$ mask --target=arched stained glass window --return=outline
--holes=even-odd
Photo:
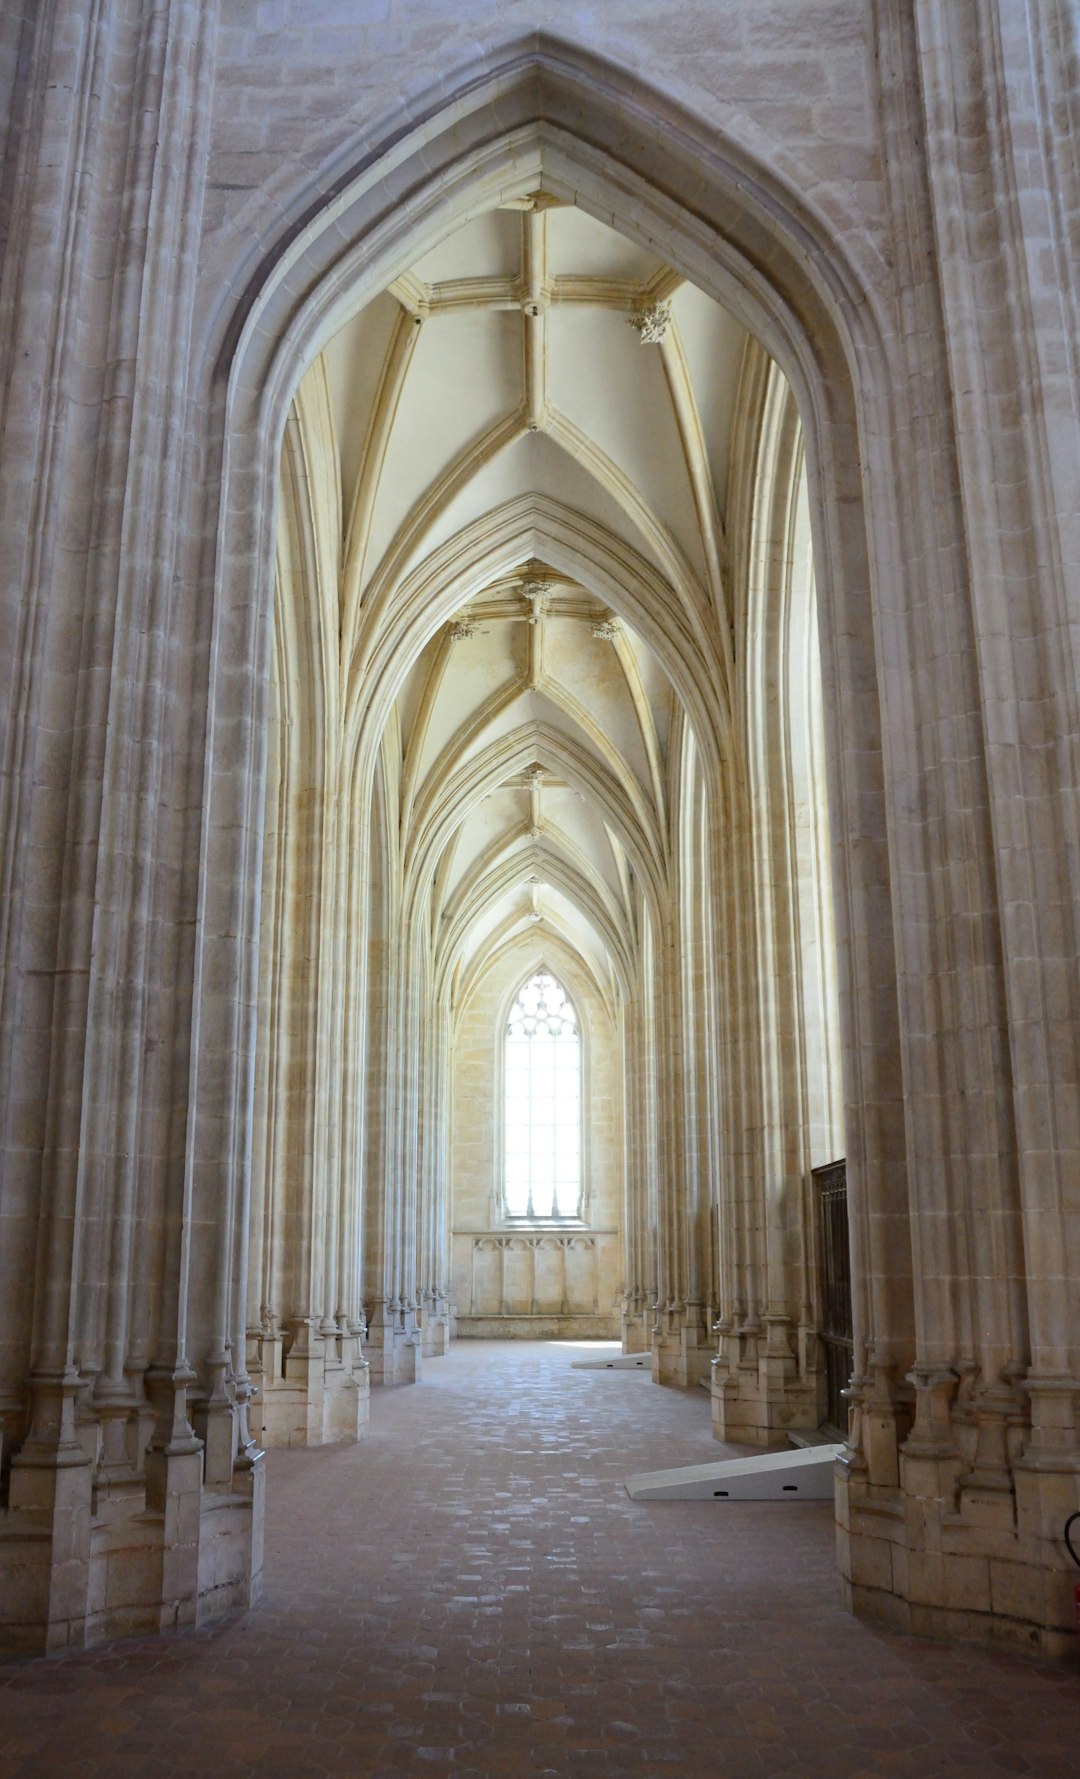
[[[581,1213],[581,1045],[575,1009],[564,989],[550,973],[541,970],[523,985],[511,1009],[505,1037],[505,1203],[508,1216],[528,1218],[573,1218]]]

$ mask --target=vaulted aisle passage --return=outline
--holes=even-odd
[[[988,1652],[891,1635],[858,1623],[837,1606],[831,1508],[630,1503],[621,1480],[633,1468],[716,1458],[704,1392],[653,1391],[641,1373],[573,1372],[568,1345],[468,1342],[456,1345],[419,1387],[382,1392],[363,1444],[272,1452],[265,1599],[250,1615],[176,1638],[129,1641],[55,1660],[0,1666],[0,1779],[189,1779],[651,1779],[767,1779],[782,1773],[824,1779],[927,1779],[927,1775],[1073,1775],[1080,1724],[1080,1681],[1061,1669]]]
[[[393,0],[6,0],[0,7],[0,1651],[50,1655],[202,1625],[260,1603],[266,1522],[280,1478],[298,1548],[251,1631],[184,1643],[173,1716],[142,1741],[145,1651],[101,1694],[110,1723],[48,1711],[80,1663],[16,1677],[63,1766],[151,1775],[231,1744],[268,1749],[288,1700],[305,1726],[317,1697],[378,1734],[370,1664],[422,1631],[453,1699],[523,1612],[537,1711],[469,1720],[560,1764],[571,1732],[654,1774],[681,1721],[659,1680],[642,1681],[631,1732],[611,1731],[640,1654],[707,1686],[711,1774],[754,1686],[789,1688],[812,1652],[828,1738],[868,1660],[910,1689],[899,1647],[855,1640],[773,1527],[719,1512],[628,1510],[618,1478],[700,1436],[707,1382],[717,1444],[832,1426],[847,1442],[814,1560],[867,1622],[1077,1664],[1074,1570],[1061,1533],[1080,1502],[1080,11],[1075,0]],[[527,1608],[498,1545],[461,1602],[468,1474],[501,1475],[487,1432],[518,1447],[597,1401],[624,1403],[634,1450],[594,1455],[592,1431],[504,1462],[509,1502],[547,1480]],[[446,1358],[455,1341],[619,1338],[656,1385],[534,1377],[523,1357]],[[937,1703],[896,1715],[873,1699],[874,1769],[902,1770]],[[200,1719],[204,1650],[253,1663]],[[421,1540],[454,1568],[416,1564],[373,1634],[364,1619]],[[796,1694],[768,1691],[790,1766],[804,1756]],[[497,1382],[491,1428],[457,1391],[475,1363]],[[585,1576],[605,1613],[657,1648],[590,1631]],[[448,1714],[401,1696],[440,1749]],[[582,1454],[603,1481],[559,1497]],[[1025,1678],[1032,1725],[1054,1719]],[[0,1740],[8,1771],[34,1757]]]

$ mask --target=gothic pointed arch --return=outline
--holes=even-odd
[[[494,931],[512,939],[536,918],[573,935],[593,975],[616,977],[629,1126],[608,1148],[628,1231],[621,1305],[628,1340],[658,1338],[658,1375],[687,1383],[709,1365],[708,1325],[729,1279],[736,1336],[752,1353],[789,1340],[758,1222],[756,1149],[746,1142],[737,1173],[738,1262],[726,1275],[708,1231],[723,1111],[717,1094],[690,1088],[684,1060],[696,1051],[745,1075],[756,941],[737,910],[742,896],[729,533],[710,479],[678,293],[685,284],[757,337],[789,380],[803,423],[819,586],[829,752],[835,789],[844,1019],[873,1039],[846,1045],[852,1190],[866,1231],[905,1216],[906,1180],[865,1138],[863,1116],[896,1117],[897,988],[888,946],[861,947],[859,934],[890,929],[878,904],[890,891],[878,661],[885,607],[866,600],[869,549],[892,523],[887,492],[868,510],[860,468],[886,430],[866,424],[892,388],[888,327],[819,218],[744,156],[679,128],[639,91],[631,137],[619,125],[618,81],[542,44],[352,169],[249,283],[222,342],[211,414],[220,431],[223,494],[215,557],[214,623],[235,638],[228,685],[211,680],[211,702],[231,719],[209,735],[202,868],[241,888],[226,932],[196,929],[195,1000],[212,958],[236,955],[235,994],[220,1009],[193,1067],[188,1153],[223,1079],[240,1172],[249,1168],[253,1106],[242,1065],[220,1072],[220,1045],[238,1060],[252,1053],[254,883],[259,871],[266,596],[274,545],[272,461],[302,378],[383,291],[403,310],[388,338],[370,436],[387,477],[396,421],[447,313],[481,296],[425,274],[456,234],[499,212],[520,218],[524,299],[498,290],[526,326],[521,399],[474,415],[443,461],[425,470],[414,511],[380,517],[373,479],[351,494],[343,589],[360,604],[338,616],[350,650],[340,681],[349,730],[337,856],[326,875],[328,921],[366,952],[362,1000],[339,970],[331,999],[349,1079],[375,1085],[379,1142],[365,1144],[364,1192],[379,1201],[379,1300],[322,1309],[322,1328],[366,1316],[376,1376],[411,1376],[423,1338],[453,1322],[442,1235],[449,1154],[442,1126],[455,995]],[[543,239],[603,228],[611,218],[645,270],[616,289],[614,322],[667,438],[675,479],[646,488],[647,467],[575,417],[573,391],[548,384],[544,345],[584,289],[542,274]],[[476,792],[462,821],[438,757],[439,723],[412,742],[415,710],[435,710],[488,620],[502,625],[507,682],[458,732],[457,769]],[[860,1299],[859,1347],[895,1382],[912,1351],[910,1302],[871,1290]],[[413,874],[379,935],[369,926],[363,862],[376,777],[388,852]],[[527,892],[484,826],[497,818],[528,830],[540,868]],[[506,751],[498,731],[518,702],[534,735],[551,722],[559,740],[532,762]],[[600,724],[573,677],[603,646],[608,704]],[[426,983],[450,925],[446,999],[429,1000]],[[237,1347],[243,1294],[225,1287],[222,1339]],[[344,1101],[333,1169],[355,1150],[356,1110]],[[575,460],[588,511],[574,514],[559,481]],[[385,1037],[377,1079],[364,1063],[375,1008]],[[648,302],[678,323],[670,346],[644,323]],[[696,1005],[721,958],[724,1010]],[[551,642],[562,648],[563,693],[544,691]],[[329,1304],[341,1268],[333,1258],[320,1267],[319,1295]],[[681,882],[694,869],[713,887],[696,904]],[[678,766],[693,735],[700,790]],[[507,468],[530,484],[490,497]],[[343,1228],[341,1175],[324,1188]],[[475,765],[484,745],[507,768],[502,774]],[[230,1240],[243,1256],[247,1214],[234,1220]],[[799,1377],[813,1372],[812,1340],[799,1349]],[[678,826],[694,818],[702,843],[687,847]],[[492,862],[462,888],[481,847]],[[453,631],[450,672],[439,626]],[[584,648],[558,643],[576,624]],[[669,194],[696,191],[692,212]],[[382,527],[362,545],[356,526]],[[591,92],[587,123],[575,99]]]

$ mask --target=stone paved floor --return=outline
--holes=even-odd
[[[770,1779],[915,1779],[1033,1774],[1038,1779],[1080,1776],[1080,1678],[1017,1658],[886,1635],[853,1621],[835,1605],[829,1508],[812,1504],[631,1504],[621,1485],[628,1471],[714,1457],[705,1392],[659,1391],[641,1373],[573,1372],[565,1345],[464,1343],[429,1366],[422,1386],[375,1393],[370,1434],[360,1447],[270,1454],[267,1589],[259,1609],[226,1625],[178,1637],[121,1643],[67,1657],[0,1666],[0,1779],[564,1779]]]

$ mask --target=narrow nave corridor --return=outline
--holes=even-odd
[[[830,1506],[631,1504],[621,1481],[633,1469],[716,1458],[705,1392],[657,1390],[643,1374],[571,1370],[577,1349],[565,1344],[460,1342],[414,1387],[383,1391],[362,1444],[271,1452],[265,1598],[252,1612],[190,1634],[123,1642],[47,1661],[10,1662],[0,1668],[0,1779],[388,1779],[873,1779],[1075,1775],[1080,1732],[1080,1680],[1063,1668],[979,1649],[890,1634],[857,1621],[838,1607]]]
[[[1080,1774],[1074,1565],[1065,1541],[1080,1503],[1080,5],[1057,0],[5,0],[0,7],[0,1661],[7,1660],[0,1775],[617,1774]],[[841,1443],[833,1511],[630,1506],[621,1481],[636,1469],[825,1429]],[[571,1374],[563,1341],[616,1338],[652,1378]]]

